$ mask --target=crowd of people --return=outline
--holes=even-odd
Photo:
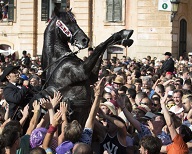
[[[49,96],[49,99],[32,100],[33,96],[41,91],[43,80],[42,75],[41,62],[38,57],[31,57],[27,56],[27,52],[23,50],[23,58],[11,62],[9,58],[5,58],[5,61],[0,63],[1,82],[0,87],[0,133],[0,154],[61,154],[138,154],[157,154],[161,153],[176,154],[185,154],[189,153],[192,146],[192,79],[192,57],[181,57],[178,59],[174,58],[170,52],[164,53],[165,59],[154,58],[147,56],[140,60],[132,59],[128,57],[124,56],[120,59],[116,57],[103,60],[98,76],[98,82],[91,86],[94,90],[94,95],[92,105],[84,127],[76,120],[69,122],[68,115],[68,104],[62,101],[62,96],[59,91],[55,92],[53,97]],[[90,47],[90,54],[95,51]]]

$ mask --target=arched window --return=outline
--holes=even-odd
[[[187,23],[185,19],[182,19],[180,22],[180,32],[179,47],[179,56],[181,56],[185,54],[186,54],[186,46],[187,32]]]
[[[122,0],[107,0],[106,3],[106,21],[111,22],[121,22],[122,20]]]

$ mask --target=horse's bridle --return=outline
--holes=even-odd
[[[64,24],[66,23],[64,23],[60,20],[58,20],[56,21],[56,25],[69,39],[70,37],[70,42],[72,46],[75,46],[76,42],[76,41],[75,37],[80,30],[81,29],[77,29],[74,33],[75,34],[72,34],[68,27]]]

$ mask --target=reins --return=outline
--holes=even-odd
[[[56,69],[65,58],[71,55],[76,55],[79,51],[80,50],[73,52],[69,52],[65,53],[62,57],[59,58],[44,69],[43,72],[47,71],[48,69],[49,68],[54,64],[58,62],[59,62],[54,69],[50,75],[48,79],[47,79],[42,87],[42,91],[50,79],[52,75]]]

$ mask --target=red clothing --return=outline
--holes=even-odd
[[[188,148],[187,144],[183,141],[182,137],[178,134],[179,135],[175,135],[177,136],[173,139],[173,143],[167,146],[166,151],[167,149],[167,154],[188,154]]]

